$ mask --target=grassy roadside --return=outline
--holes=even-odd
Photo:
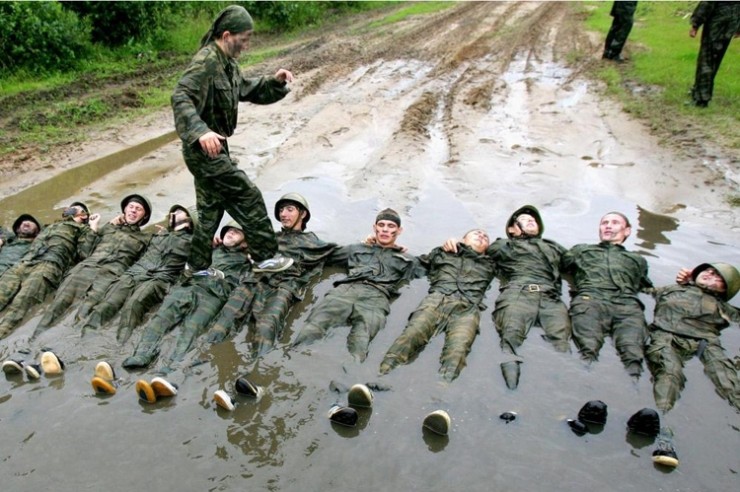
[[[643,2],[638,3],[634,26],[625,46],[625,53],[630,62],[620,65],[606,63],[595,65],[592,74],[607,83],[607,90],[621,100],[626,111],[648,122],[658,134],[679,135],[688,127],[700,130],[706,139],[728,149],[740,149],[740,76],[740,40],[731,43],[715,80],[714,97],[708,108],[702,109],[684,104],[690,99],[688,92],[693,84],[700,34],[695,38],[689,38],[690,17],[697,2]],[[586,1],[581,5],[586,13],[584,28],[607,35],[612,20],[609,14],[613,2]]]
[[[133,119],[168,108],[172,89],[194,53],[202,35],[209,28],[212,21],[211,15],[200,15],[174,26],[165,39],[159,40],[156,52],[145,46],[127,46],[114,50],[101,47],[74,72],[50,75],[43,77],[20,73],[6,77],[0,76],[0,106],[4,108],[0,120],[0,158],[24,160],[29,153],[44,152],[55,145],[79,142],[86,138],[91,130],[124,124]],[[322,26],[341,24],[345,20],[369,10],[424,12],[424,8],[387,1],[359,2],[350,9],[327,14],[320,25],[313,25],[278,35],[264,30],[270,27],[257,22],[252,48],[242,61],[242,67],[246,69],[282,53],[274,46],[283,46],[301,37],[318,31]]]

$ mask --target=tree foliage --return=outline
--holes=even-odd
[[[78,61],[87,54],[89,47],[89,24],[80,21],[74,13],[65,11],[58,2],[0,2],[0,45],[4,47],[0,52],[0,65],[4,72],[13,72],[22,67],[32,73],[43,73],[74,68]]]

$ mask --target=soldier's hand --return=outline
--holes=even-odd
[[[448,238],[450,239],[446,240],[442,247],[443,251],[450,253],[456,253],[458,252],[457,245],[459,241],[457,238]]]
[[[691,280],[692,274],[692,270],[686,268],[682,268],[677,274],[676,279],[676,283],[683,285],[688,284]]]
[[[211,158],[215,158],[220,152],[223,146],[221,142],[226,140],[226,138],[219,134],[212,131],[210,131],[198,138],[199,143],[204,152]]]
[[[111,219],[110,224],[115,225],[121,225],[125,223],[125,218],[124,214],[120,214]]]
[[[375,245],[377,241],[376,240],[376,235],[371,233],[362,240],[360,241],[364,244],[369,245]]]
[[[100,214],[95,213],[89,216],[88,224],[90,228],[94,231],[98,231],[99,223],[101,218]]]
[[[692,38],[695,38],[697,34],[697,28],[693,27],[692,27],[689,32],[689,36]]]
[[[4,241],[1,237],[0,240],[0,247],[1,249],[4,244]]]
[[[289,82],[287,83],[293,82],[294,78],[293,74],[289,71],[281,68],[276,73],[274,77],[279,81],[282,82]]]

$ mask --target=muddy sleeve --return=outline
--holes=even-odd
[[[242,76],[239,99],[241,101],[264,105],[276,102],[284,98],[290,91],[290,89],[285,82],[279,81],[273,77],[246,78]]]
[[[190,145],[194,144],[199,138],[210,130],[208,126],[203,120],[200,115],[208,98],[208,92],[212,82],[213,74],[208,68],[206,60],[199,60],[192,63],[178,83],[172,95],[171,100],[177,132],[182,141]]]
[[[722,317],[730,321],[735,323],[740,324],[740,309],[726,302],[720,304],[720,309]]]
[[[326,261],[326,265],[336,266],[340,266],[346,268],[348,267],[349,256],[350,250],[350,246],[337,246],[328,257]]]

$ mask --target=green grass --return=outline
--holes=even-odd
[[[693,84],[697,55],[700,43],[700,34],[695,38],[689,38],[690,17],[697,2],[639,2],[635,17],[635,23],[626,44],[625,52],[630,59],[629,63],[614,67],[602,67],[595,70],[594,74],[607,83],[609,92],[621,98],[627,111],[651,121],[656,125],[666,125],[666,119],[673,115],[694,120],[696,124],[702,126],[709,135],[717,135],[720,143],[735,149],[740,148],[740,132],[738,122],[740,111],[740,44],[737,40],[732,42],[725,56],[715,81],[714,97],[708,109],[702,110],[685,104],[689,99],[688,92]],[[590,12],[585,21],[585,28],[601,33],[604,37],[609,29],[612,19],[609,14],[612,2],[583,2],[584,11]],[[650,89],[639,95],[627,90],[627,82],[637,83]]]
[[[377,21],[373,22],[368,25],[369,30],[401,21],[410,16],[427,14],[437,12],[452,7],[455,2],[435,1],[430,1],[428,2],[422,2],[411,4],[407,7],[398,10],[393,13],[388,15]]]

